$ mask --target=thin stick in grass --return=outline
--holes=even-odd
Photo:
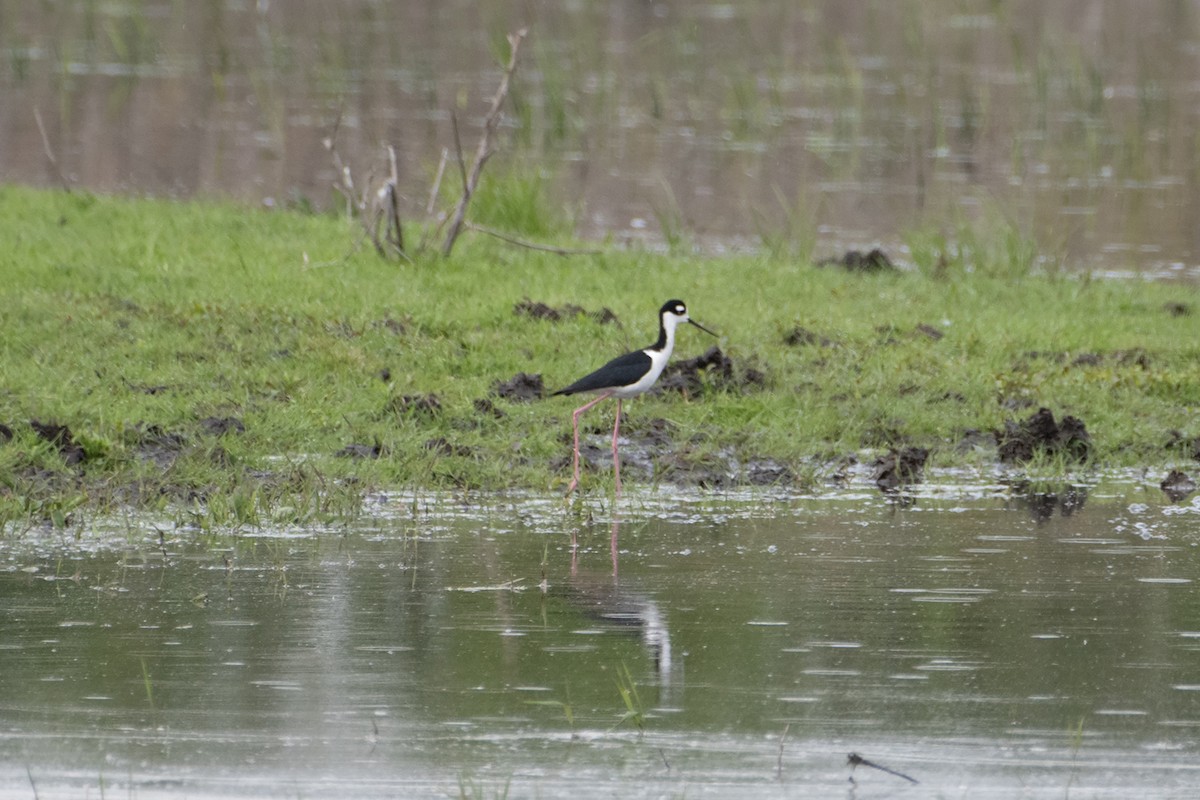
[[[463,193],[456,205],[442,250],[444,257],[449,255],[464,225],[467,208],[478,183],[483,167],[492,153],[491,138],[499,122],[501,107],[507,96],[509,84],[515,69],[521,44],[528,31],[526,27],[507,36],[510,47],[510,57],[499,86],[486,116],[483,130],[469,174],[465,179]]]

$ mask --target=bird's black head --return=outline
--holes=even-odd
[[[660,310],[660,316],[670,313],[678,317],[687,317],[687,310],[685,305],[682,300],[674,299],[666,302]]]
[[[660,321],[662,329],[660,339],[664,342],[668,330],[673,331],[678,324],[684,322],[688,323],[711,335],[716,336],[717,334],[690,318],[685,304],[681,300],[673,299],[664,304],[660,310]]]

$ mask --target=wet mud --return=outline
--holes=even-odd
[[[700,397],[710,390],[723,391],[743,394],[764,389],[767,383],[766,375],[756,368],[734,360],[717,346],[711,346],[703,355],[677,361],[667,366],[659,381],[649,393],[656,394],[676,392],[689,397]]]
[[[40,439],[54,446],[67,466],[72,466],[80,464],[86,460],[86,454],[84,449],[75,439],[69,427],[51,422],[42,422],[32,419],[29,424]]]
[[[928,449],[920,447],[907,447],[900,450],[895,450],[876,460],[872,465],[874,482],[878,488],[886,492],[894,491],[904,486],[920,482],[924,468],[930,454]]]
[[[1177,503],[1188,497],[1197,487],[1196,481],[1186,473],[1177,469],[1172,469],[1160,483],[1160,487],[1164,493],[1172,502]]]
[[[500,398],[514,402],[529,402],[543,398],[546,394],[542,375],[520,372],[507,381],[498,381],[492,385],[492,394]],[[478,408],[478,403],[491,401],[476,401]]]
[[[1006,420],[1003,429],[995,432],[998,458],[1005,464],[1029,462],[1037,455],[1061,457],[1068,461],[1082,463],[1087,461],[1091,452],[1091,440],[1084,422],[1075,416],[1067,415],[1057,422],[1051,410],[1043,407],[1023,421]]]

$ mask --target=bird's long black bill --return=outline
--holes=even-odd
[[[698,328],[706,333],[715,337],[719,338],[717,334],[702,325],[694,320],[690,319],[686,320],[692,325]]]

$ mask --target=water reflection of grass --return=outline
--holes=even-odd
[[[95,509],[125,504],[169,513],[202,530],[354,517],[366,492],[385,487],[556,489],[569,410],[554,401],[521,403],[496,396],[495,385],[519,372],[542,374],[547,389],[653,337],[653,312],[665,297],[682,296],[699,319],[720,332],[731,375],[702,377],[698,392],[642,399],[629,410],[631,427],[658,425],[664,439],[648,453],[666,481],[685,471],[765,458],[787,465],[798,480],[819,480],[834,461],[863,449],[917,444],[933,449],[932,465],[987,468],[995,454],[957,446],[968,431],[993,431],[1042,404],[1086,421],[1097,465],[1162,464],[1182,456],[1200,432],[1186,412],[1200,391],[1192,324],[1198,300],[1194,288],[1092,279],[1060,270],[1012,221],[960,218],[944,228],[910,233],[907,270],[866,276],[800,262],[804,246],[782,237],[772,253],[716,258],[616,250],[572,260],[470,236],[454,259],[398,265],[349,249],[355,235],[344,220],[308,214],[251,212],[232,206],[111,199],[9,188],[0,191],[0,228],[10,246],[0,257],[5,390],[0,396],[0,420],[12,433],[0,448],[0,520],[71,526]],[[534,181],[508,186],[500,174],[478,207],[505,224],[558,237],[563,230]],[[524,298],[616,312],[619,325],[570,314],[556,322],[513,313]],[[70,443],[36,435],[29,419],[69,426]],[[684,333],[679,358],[706,347]]]

